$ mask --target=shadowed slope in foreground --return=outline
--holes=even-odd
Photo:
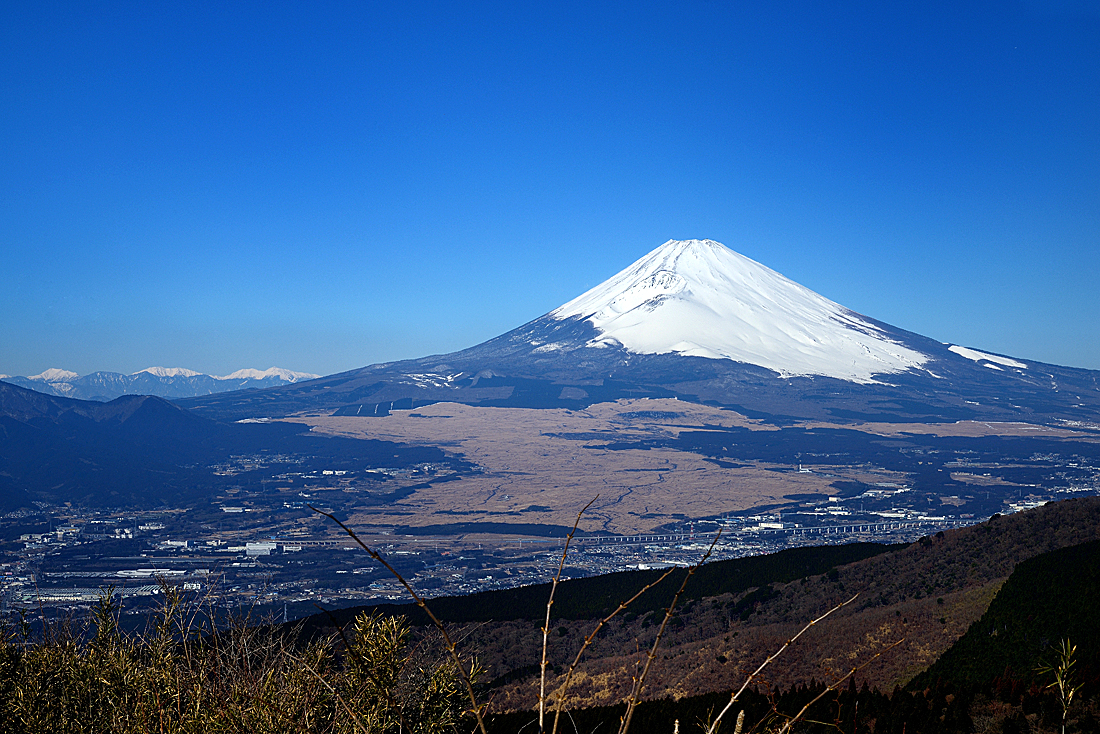
[[[844,668],[851,655],[868,655],[901,638],[906,641],[860,673],[859,679],[886,690],[906,682],[936,660],[978,620],[1016,564],[1040,554],[1100,538],[1100,498],[1068,500],[934,536],[904,547],[861,546],[804,548],[765,557],[715,563],[703,567],[688,588],[654,666],[645,697],[654,698],[727,690],[738,682],[744,668],[760,660],[808,620],[858,592],[858,601],[829,619],[828,628],[785,653],[783,663],[768,670],[768,682],[784,687],[824,677],[830,669]],[[533,621],[545,610],[546,586],[433,600],[429,603],[442,620],[463,625],[462,637],[486,667],[496,709],[528,708],[534,704],[535,667],[542,638]],[[614,703],[628,691],[636,653],[652,641],[669,589],[656,588],[601,633],[587,654],[584,672],[573,691],[579,706]],[[555,672],[567,663],[610,600],[627,598],[652,579],[643,572],[562,582],[555,599],[550,663]],[[409,605],[377,606],[380,612],[407,614],[419,620]],[[869,556],[846,564],[839,552],[863,552]],[[322,614],[307,621],[307,625],[328,625]],[[679,582],[676,574],[664,583],[674,588]],[[607,584],[619,593],[605,593],[600,584]]]

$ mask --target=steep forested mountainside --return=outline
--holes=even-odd
[[[1065,639],[1076,647],[1078,681],[1100,682],[1100,541],[1094,540],[1048,552],[1019,563],[982,617],[971,625],[967,633],[932,666],[913,681],[913,686],[927,686],[941,678],[957,685],[987,685],[999,678],[1006,684],[1026,688],[1044,677],[1038,670],[1041,663],[1051,663],[1055,657],[1055,647]]]

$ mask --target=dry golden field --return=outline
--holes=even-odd
[[[904,475],[868,467],[812,465],[813,473],[798,473],[797,466],[750,462],[738,468],[725,468],[697,454],[667,448],[610,450],[608,443],[675,435],[684,430],[735,426],[769,432],[778,428],[720,408],[669,399],[629,400],[597,404],[583,410],[502,408],[440,403],[379,418],[313,416],[298,418],[319,433],[436,446],[460,455],[481,467],[482,473],[423,489],[383,509],[350,520],[355,524],[419,526],[471,522],[573,524],[577,510],[599,493],[599,499],[586,514],[585,530],[624,533],[649,531],[681,518],[712,516],[785,502],[785,495],[832,494],[831,484],[841,478],[866,482],[904,482]],[[966,436],[1015,435],[1075,436],[1072,431],[1018,423],[967,422],[944,424],[863,424],[839,426],[817,422],[803,424],[808,428],[842,427],[879,435],[914,433]]]

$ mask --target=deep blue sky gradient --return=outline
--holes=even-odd
[[[51,367],[129,372],[157,364],[217,373],[274,365],[323,374],[470,346],[539,316],[610,276],[668,238],[713,238],[854,310],[936,339],[1035,360],[1100,370],[1100,11],[1096,2],[862,3],[515,3],[5,3],[0,17],[0,373],[29,375]]]

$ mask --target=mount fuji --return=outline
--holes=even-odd
[[[306,411],[333,412],[337,415],[385,416],[390,410],[446,401],[489,406],[580,408],[592,403],[621,398],[668,397],[729,407],[749,415],[794,420],[937,422],[963,419],[1090,423],[1100,418],[1100,372],[1056,366],[936,341],[856,313],[711,240],[670,240],[596,287],[539,318],[482,344],[454,353],[383,364],[251,393],[227,393],[178,401],[189,408],[223,419],[285,416]]]

